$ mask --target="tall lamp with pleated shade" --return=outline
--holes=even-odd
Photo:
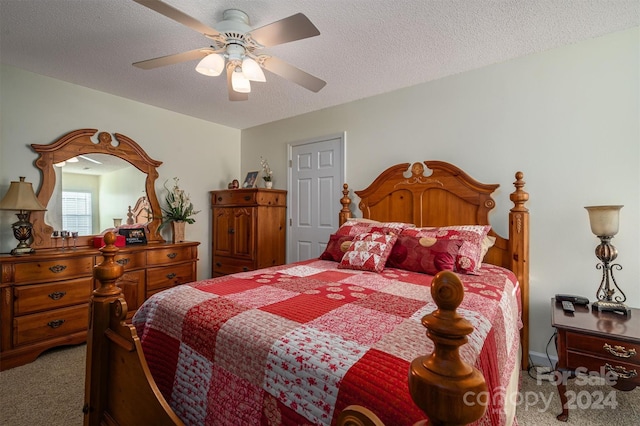
[[[12,181],[10,185],[9,189],[0,203],[0,210],[7,210],[18,211],[17,215],[18,221],[12,224],[14,236],[19,242],[18,246],[11,251],[11,255],[22,255],[34,253],[36,251],[30,245],[32,237],[32,225],[29,221],[29,215],[31,211],[42,211],[47,210],[38,200],[33,190],[31,183],[25,181],[25,177],[20,177],[20,181]]]

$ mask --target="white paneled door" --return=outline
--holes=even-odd
[[[289,149],[290,169],[289,201],[290,221],[288,252],[288,262],[292,262],[319,257],[324,250],[331,234],[338,228],[338,215],[341,208],[342,188],[345,179],[344,166],[345,139],[343,134],[290,145]]]

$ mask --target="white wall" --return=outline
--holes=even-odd
[[[527,205],[531,214],[531,351],[544,353],[546,344],[553,331],[550,325],[550,298],[557,292],[581,294],[593,299],[600,280],[594,253],[598,240],[590,231],[587,214],[583,205],[622,204],[620,231],[612,242],[619,250],[618,262],[625,268],[615,274],[631,306],[640,307],[640,230],[639,35],[635,29],[529,56],[371,98],[248,129],[242,132],[242,172],[258,169],[260,155],[268,157],[275,176],[275,187],[286,188],[286,144],[347,131],[347,181],[353,189],[363,189],[384,169],[397,163],[427,160],[444,160],[459,166],[481,182],[500,184],[491,221],[497,232],[505,235],[515,171],[523,171],[530,200]]]
[[[197,223],[187,226],[186,239],[201,242],[199,249],[198,277],[210,277],[210,239],[211,231],[209,191],[226,187],[228,182],[240,174],[240,131],[235,129],[168,111],[3,65],[0,70],[0,194],[5,195],[11,181],[23,175],[38,191],[42,177],[33,163],[37,157],[29,144],[48,144],[70,131],[82,128],[93,128],[111,133],[121,133],[133,139],[155,160],[163,161],[156,184],[156,191],[162,204],[165,192],[163,182],[179,176],[181,187],[190,193],[195,208],[202,211],[195,217]],[[13,213],[2,211],[0,215],[0,252],[5,253],[17,245],[9,226],[17,219]],[[170,230],[166,227],[165,238],[170,238]],[[125,213],[128,206],[121,206]]]

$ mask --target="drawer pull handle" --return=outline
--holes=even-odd
[[[234,228],[229,228],[228,231],[229,234],[234,234],[235,232]]]
[[[222,197],[218,197],[217,199],[219,202],[222,201]]]
[[[126,266],[130,261],[130,259],[128,258],[123,258],[118,260],[115,262],[121,265],[124,266]]]
[[[64,319],[57,319],[59,320],[54,320],[47,323],[48,326],[54,329],[55,329],[61,326],[65,321]]]
[[[242,268],[244,272],[250,271],[249,270],[249,268],[245,266],[245,267]]]
[[[251,198],[251,196],[244,196],[244,200],[247,201],[249,201]]]
[[[59,300],[66,295],[66,292],[62,291],[62,292],[57,291],[49,294],[48,295],[51,299],[56,301]]]
[[[176,277],[176,274],[174,273],[170,273],[166,275],[167,280],[168,279],[172,279]]]
[[[54,273],[59,273],[65,270],[68,267],[65,265],[54,265],[49,268],[50,271]]]
[[[637,354],[636,349],[632,348],[628,350],[623,346],[619,346],[617,345],[613,347],[607,343],[604,343],[603,349],[610,354],[622,358],[629,358]]]
[[[219,267],[223,266],[222,265],[221,262],[216,262],[216,266]]]
[[[638,376],[637,370],[628,370],[622,366],[618,366],[614,367],[607,363],[605,365],[605,370],[614,374],[617,378],[628,379],[634,378]]]
[[[173,259],[177,256],[177,253],[173,252],[172,253],[168,253],[167,256],[168,258]]]

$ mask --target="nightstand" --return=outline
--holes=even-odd
[[[557,331],[557,344],[558,362],[556,366],[556,382],[563,409],[562,413],[557,416],[558,420],[567,421],[569,408],[571,404],[567,404],[566,379],[575,377],[576,372],[596,374],[604,377],[606,383],[619,390],[628,391],[640,385],[640,309],[631,308],[631,314],[627,316],[608,312],[599,313],[588,305],[584,306],[575,304],[575,313],[567,313],[563,311],[561,303],[551,299],[552,325]]]

